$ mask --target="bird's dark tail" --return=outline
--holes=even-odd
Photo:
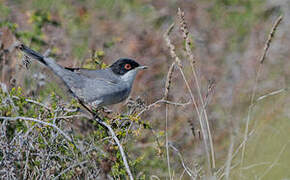
[[[33,50],[22,44],[17,47],[27,55],[30,57],[35,59],[39,61],[45,65],[47,65],[46,61],[44,60],[44,56],[41,54]]]

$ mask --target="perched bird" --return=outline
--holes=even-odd
[[[52,70],[56,75],[60,77],[74,97],[75,97],[83,103],[87,104],[91,107],[96,108],[102,106],[116,104],[125,100],[129,95],[131,91],[134,80],[138,71],[147,68],[146,66],[141,66],[135,61],[131,59],[123,58],[119,59],[106,69],[96,70],[87,69],[83,68],[70,68],[64,67],[56,63],[53,58],[46,57],[22,44],[17,47],[22,51],[28,56],[32,58],[37,60]]]

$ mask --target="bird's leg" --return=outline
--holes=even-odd
[[[113,111],[107,107],[105,106],[102,107],[103,112],[107,113],[108,114],[112,113]]]
[[[91,115],[95,117],[95,113],[96,114],[92,109],[88,107],[79,99],[78,98],[79,103],[90,113],[91,113]]]

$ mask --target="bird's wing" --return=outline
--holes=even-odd
[[[117,84],[119,80],[119,78],[118,78],[108,69],[95,70],[82,68],[70,68],[66,67],[65,69],[66,69],[82,76],[84,76],[90,79],[105,81],[109,83]]]
[[[119,83],[113,83],[109,81],[101,79],[87,79],[86,83],[81,92],[83,96],[84,97],[85,97],[87,102],[100,101],[100,104],[107,105],[117,103],[121,101],[125,98],[126,98],[129,91],[128,87]]]

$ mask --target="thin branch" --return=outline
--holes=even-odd
[[[52,109],[47,106],[39,102],[35,101],[31,99],[25,99],[26,102],[32,103],[37,105],[43,107],[48,110],[51,111],[51,110]],[[16,96],[12,96],[12,98],[19,100],[20,100],[20,98]]]
[[[23,179],[27,179],[27,174],[28,164],[30,152],[30,146],[29,148],[26,152],[26,159],[25,163],[24,172]]]
[[[261,177],[258,178],[259,180],[264,178],[269,172],[278,162],[281,156],[285,150],[286,148],[290,143],[290,141],[288,141],[282,148],[278,155],[271,165],[266,169],[266,172],[265,170]]]
[[[279,94],[288,90],[288,88],[282,88],[284,89],[280,89],[266,94],[262,96],[261,96],[255,100],[256,103],[262,100],[271,96],[273,96]]]
[[[107,128],[110,132],[112,137],[117,144],[122,157],[123,161],[124,164],[128,175],[130,179],[131,180],[133,180],[134,179],[129,166],[128,163],[125,153],[121,144],[115,133],[109,124],[108,124],[103,121],[98,117],[95,117],[95,119],[98,123]]]
[[[253,164],[242,168],[245,170],[248,170],[255,167],[265,165],[272,164],[269,162],[262,162],[254,164]]]
[[[148,105],[143,109],[139,112],[137,116],[139,117],[145,112],[156,106],[158,104],[164,103],[167,104],[176,106],[180,106],[184,107],[192,103],[190,102],[192,101],[190,101],[186,103],[174,102],[166,100],[162,98],[163,99],[160,99],[151,104]]]
[[[84,165],[84,164],[88,163],[87,159],[86,161],[83,161],[79,163],[74,164],[70,166],[64,170],[59,174],[55,177],[52,179],[55,180],[59,178],[59,177],[69,171],[69,170],[78,166]]]
[[[88,107],[80,100],[78,98],[79,103],[93,116],[93,120],[96,120],[99,124],[108,129],[111,134],[112,137],[116,143],[118,147],[122,157],[125,168],[130,179],[130,180],[134,180],[134,179],[129,166],[128,163],[124,150],[121,144],[114,131],[109,124],[108,124],[101,120],[101,118]]]
[[[88,115],[82,114],[77,114],[77,115],[63,116],[58,116],[54,118],[57,119],[68,119],[77,118],[81,117],[90,118]]]
[[[0,119],[12,121],[19,120],[17,119],[21,120],[20,119],[27,121],[37,122],[37,123],[53,127],[54,128],[68,140],[68,141],[73,142],[71,138],[63,132],[60,128],[53,124],[39,120],[34,118],[24,117],[1,117],[0,115]]]
[[[178,149],[171,144],[169,146],[177,153],[180,159],[182,165],[185,171],[191,178],[192,179],[194,179],[194,176],[190,169],[185,165],[184,160],[182,156],[182,155]]]
[[[236,149],[232,155],[232,159],[234,159],[238,154],[240,150],[240,148],[241,150],[244,144],[245,144],[248,139],[249,141],[249,137],[250,137],[254,134],[255,130],[254,128],[250,133],[249,132],[248,138],[246,141],[245,138]],[[215,174],[217,175],[218,174],[222,173],[226,166],[226,163],[218,169]],[[223,178],[221,177],[221,176],[217,178],[219,179]],[[222,176],[225,175],[224,172]]]

